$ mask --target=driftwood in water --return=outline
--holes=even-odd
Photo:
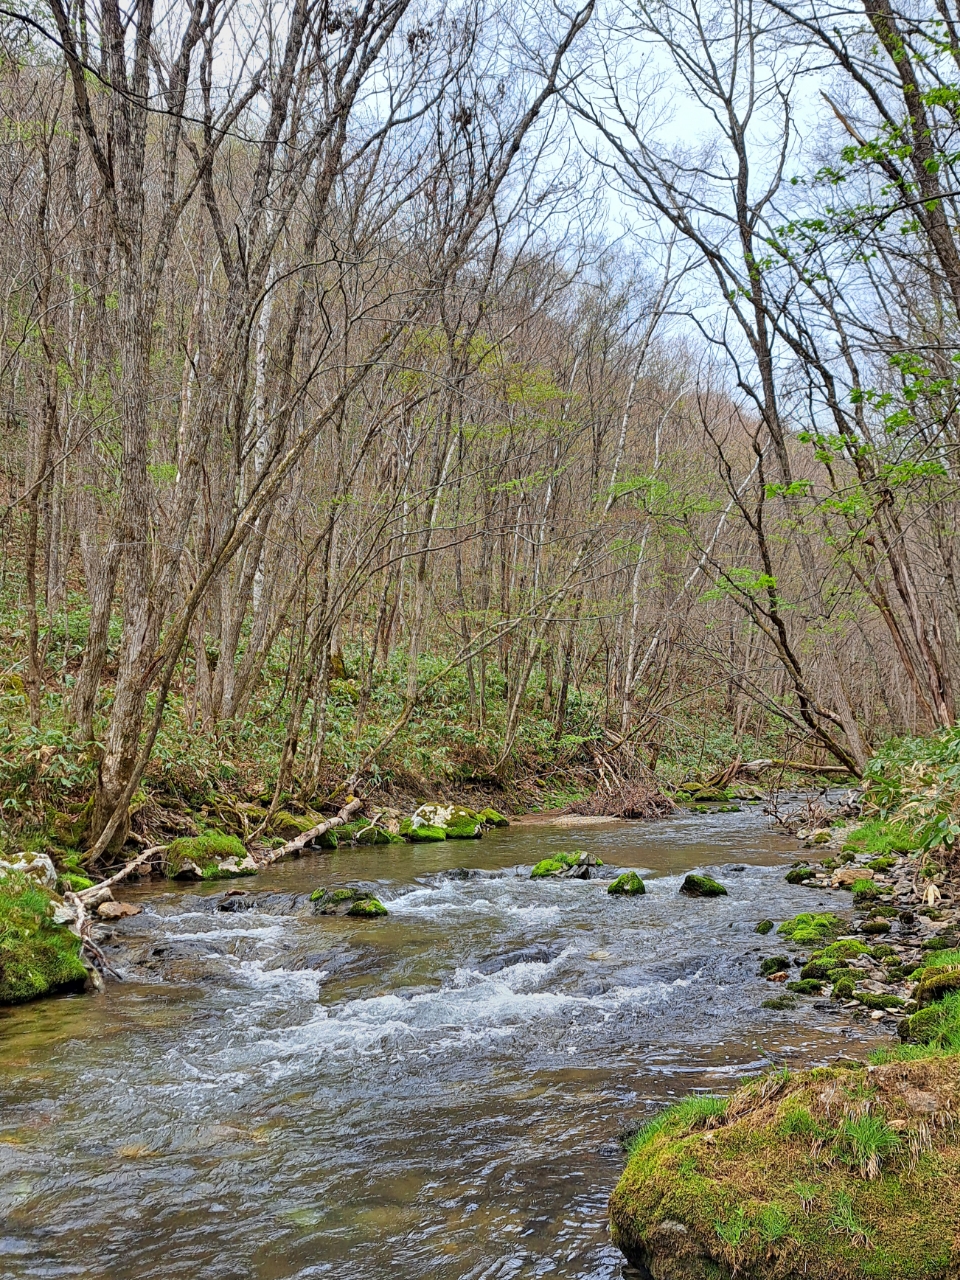
[[[348,822],[364,806],[364,800],[357,798],[350,798],[348,802],[334,817],[323,822],[274,850],[266,852],[257,859],[262,868],[290,854],[299,852],[313,840],[331,830]]]

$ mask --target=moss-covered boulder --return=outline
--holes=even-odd
[[[0,1004],[19,1003],[59,991],[81,989],[86,982],[87,972],[80,958],[81,940],[53,918],[57,902],[56,896],[35,877],[18,870],[9,870],[0,875]]]
[[[553,878],[558,879],[591,879],[591,869],[601,867],[603,864],[601,860],[583,850],[576,850],[570,853],[560,852],[553,853],[536,864],[531,871],[531,879]]]
[[[788,956],[776,956],[768,957],[762,960],[759,969],[759,975],[765,977],[775,974],[789,971],[791,962]]]
[[[479,811],[478,816],[483,826],[489,827],[500,828],[509,827],[510,823],[508,819],[492,808],[488,807]]]
[[[310,899],[315,914],[372,918],[388,915],[388,911],[370,890],[353,886],[346,886],[332,889],[319,889],[313,892]]]
[[[478,812],[465,807],[451,804],[427,803],[419,807],[414,813],[411,819],[413,830],[423,825],[443,830],[447,839],[473,839],[481,837],[483,824]]]
[[[847,931],[849,927],[847,923],[832,913],[800,913],[792,919],[785,921],[779,926],[778,933],[787,939],[801,945],[819,945],[836,938],[840,934]]]
[[[748,1084],[726,1099],[690,1097],[648,1123],[632,1139],[629,1162],[610,1202],[614,1241],[643,1274],[656,1280],[888,1280],[954,1280],[960,1273],[960,1133],[953,1124],[931,1123],[933,1116],[954,1116],[960,1108],[960,1058],[932,1057],[875,1066],[829,1067],[793,1074],[781,1071]]]
[[[400,836],[414,843],[424,843],[444,841],[447,837],[446,831],[442,828],[423,824],[414,825],[412,818],[403,818],[399,825],[399,832]]]
[[[218,832],[208,832],[197,837],[183,837],[174,841],[167,849],[164,864],[164,870],[167,877],[173,879],[209,880],[257,874],[258,866],[237,837]]]
[[[630,871],[620,875],[610,883],[607,889],[607,894],[631,896],[645,894],[646,890],[644,882],[636,872]]]
[[[692,873],[686,876],[678,891],[683,895],[691,897],[712,897],[725,896],[729,893],[724,886],[711,877],[705,875]]]
[[[771,919],[765,919],[760,921],[759,921],[754,930],[758,934],[764,936],[770,933],[775,927],[775,922]]]
[[[313,814],[297,815],[285,810],[279,810],[274,814],[270,824],[270,829],[272,833],[285,839],[294,839],[321,823],[323,819]]]
[[[388,915],[388,911],[378,899],[372,897],[361,899],[353,903],[347,912],[347,916],[370,918]]]

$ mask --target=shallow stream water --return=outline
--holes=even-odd
[[[478,841],[340,851],[282,864],[242,888],[285,894],[357,881],[373,883],[391,915],[375,920],[278,914],[280,898],[267,910],[217,911],[215,902],[229,885],[131,890],[146,911],[118,926],[109,947],[126,979],[99,998],[72,996],[0,1012],[0,1278],[108,1277],[112,1280],[382,1280],[529,1280],[625,1280],[632,1274],[608,1239],[606,1202],[623,1164],[618,1134],[664,1102],[696,1088],[722,1092],[770,1063],[828,1061],[871,1038],[823,1000],[780,1014],[761,1007],[776,989],[757,977],[758,960],[783,948],[753,932],[756,921],[837,903],[782,879],[797,847],[751,810],[739,814],[681,815],[652,824],[517,825]],[[608,896],[605,881],[530,882],[529,865],[555,850],[579,848],[645,875],[647,894],[630,900]],[[728,898],[698,901],[677,894],[684,872],[712,868],[729,889]]]

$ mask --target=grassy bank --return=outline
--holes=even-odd
[[[872,758],[864,783],[862,822],[838,827],[833,843],[881,874],[899,866],[916,886],[898,927],[912,936],[919,917],[929,938],[913,944],[920,963],[908,975],[895,968],[910,997],[898,1024],[899,1040],[873,1054],[868,1063],[847,1063],[804,1072],[779,1071],[745,1084],[728,1098],[688,1098],[645,1123],[629,1142],[629,1161],[610,1204],[614,1238],[626,1254],[653,1280],[793,1280],[808,1276],[823,1280],[951,1280],[960,1274],[960,1147],[956,1125],[960,1110],[960,953],[954,940],[960,915],[956,908],[956,843],[960,828],[960,731],[928,739],[908,739],[891,744]],[[810,959],[790,991],[831,983],[834,998],[881,1006],[905,1003],[854,991],[864,972],[844,970],[845,956],[871,952],[867,939],[836,942]],[[852,881],[853,902],[878,895],[871,881]],[[881,964],[898,959],[891,945],[872,948]],[[799,938],[782,925],[779,934],[796,942],[829,942],[829,938]],[[842,855],[823,864],[842,871],[847,862]],[[805,883],[809,868],[796,868],[793,883]]]

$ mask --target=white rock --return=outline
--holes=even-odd
[[[47,854],[35,852],[23,852],[4,859],[0,857],[0,877],[11,871],[18,871],[38,881],[41,886],[52,891],[56,890],[57,878],[57,871],[51,859]]]

